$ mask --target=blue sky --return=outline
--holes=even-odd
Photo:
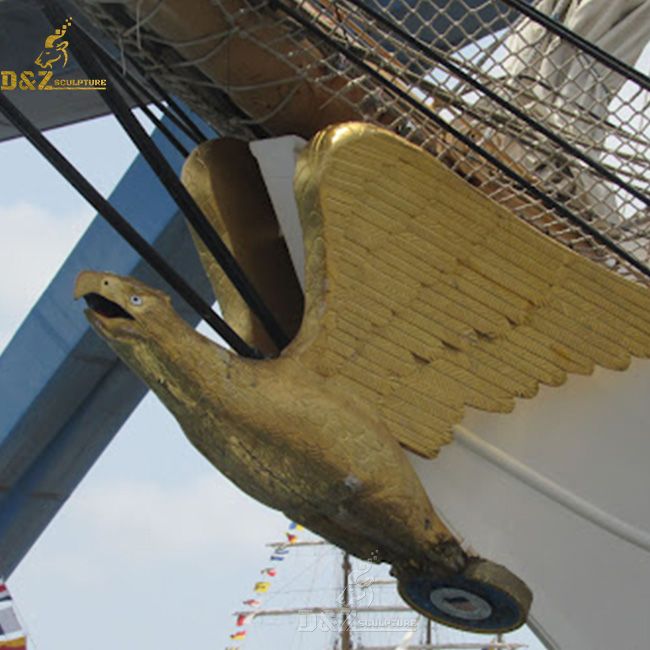
[[[234,629],[232,613],[248,597],[261,569],[268,564],[267,541],[281,538],[287,523],[283,516],[254,502],[220,475],[189,444],[171,417],[151,394],[140,405],[8,582],[30,636],[31,648],[77,650],[225,648]],[[4,164],[0,211],[0,351],[7,342],[95,214],[26,142],[17,140],[0,145]],[[113,119],[105,118],[51,132],[49,136],[104,194],[108,195],[136,153]],[[283,565],[268,602],[272,606],[301,605],[336,596],[339,558],[332,548],[295,553]],[[241,648],[325,649],[329,635],[296,632],[294,623],[283,626],[258,622],[251,626],[250,639]],[[509,640],[523,640],[533,650],[543,647],[527,631],[514,634]],[[458,633],[438,630],[440,640],[460,640]],[[647,72],[650,50],[646,51],[637,67]],[[394,598],[393,592],[376,597]]]
[[[248,596],[270,554],[264,543],[281,538],[288,522],[282,515],[254,502],[220,475],[191,446],[171,417],[151,394],[140,405],[8,582],[35,648],[77,650],[142,649],[171,650],[180,647],[223,648],[229,645],[228,634],[234,630],[232,614]],[[3,232],[0,255],[0,350],[4,346],[95,214],[28,144],[18,140],[0,145],[5,164],[0,209]],[[49,133],[50,137],[104,194],[108,195],[136,153],[113,119],[100,119]],[[338,588],[338,555],[331,549],[296,553],[282,565],[272,596],[276,605],[286,606],[333,599]],[[324,649],[330,634],[295,632],[296,621],[281,625],[257,621],[242,648]],[[534,650],[542,646],[524,631],[512,637],[529,643]],[[460,640],[458,633],[439,630],[440,640]],[[381,597],[397,601],[391,589]]]

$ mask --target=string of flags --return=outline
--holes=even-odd
[[[0,650],[27,650],[27,642],[25,633],[16,615],[12,598],[6,585],[0,581]]]
[[[297,533],[305,529],[301,525],[291,521],[288,527],[288,531],[285,533],[287,542],[274,547],[273,551],[269,558],[269,562],[281,562],[287,557],[290,551],[290,546],[299,540]],[[277,577],[278,571],[275,566],[270,566],[262,569],[260,572],[264,579],[255,582],[253,586],[253,591],[256,596],[267,593],[272,587],[271,579]],[[236,619],[235,624],[237,628],[243,628],[255,619],[256,611],[250,611],[242,613],[235,613]],[[258,608],[262,605],[262,601],[256,597],[253,597],[243,601],[244,605],[254,610]],[[230,634],[230,639],[234,641],[244,641],[248,630],[240,629]],[[225,650],[240,650],[240,646],[227,646]]]

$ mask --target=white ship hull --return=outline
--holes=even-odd
[[[570,375],[563,387],[542,386],[534,400],[519,399],[512,414],[495,414],[469,409],[451,444],[447,445],[433,462],[411,455],[413,464],[436,507],[451,529],[479,554],[504,565],[527,582],[534,595],[530,625],[552,650],[602,650],[624,646],[626,650],[647,650],[650,646],[650,360],[635,360],[624,373],[597,368],[592,376]],[[302,237],[292,186],[295,158],[304,141],[290,136],[257,142],[253,146],[302,283]]]
[[[413,463],[439,512],[459,535],[479,553],[505,565],[526,581],[534,593],[531,624],[551,649],[587,650],[624,647],[628,650],[647,650],[650,637],[650,404],[650,362],[636,360],[625,373],[598,369],[591,377],[571,376],[564,386],[557,388],[542,387],[536,399],[519,401],[513,413],[504,416],[469,410],[452,444],[445,448],[434,462],[413,457]]]

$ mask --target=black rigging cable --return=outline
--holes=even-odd
[[[116,66],[118,65],[110,56],[102,50],[98,48],[98,54],[104,62],[113,72],[113,78],[119,80],[120,85],[129,96],[144,113],[155,126],[168,140],[177,150],[183,158],[187,158],[190,152],[180,141],[168,127],[165,123],[158,118],[151,110],[148,105],[147,101],[143,99],[141,95],[142,91],[133,81],[132,77],[122,74]]]
[[[202,132],[199,127],[184,108],[163,88],[149,72],[144,69],[136,59],[127,54],[126,59],[134,68],[142,78],[146,80],[167,106],[166,107],[152,95],[152,100],[160,110],[173,109],[176,113],[194,133],[194,138],[198,145],[207,138]],[[270,135],[268,131],[260,125],[256,124],[247,124],[248,128],[253,135],[258,138],[266,138]],[[250,116],[245,113],[234,104],[233,103],[228,109],[239,116],[242,120],[250,121]],[[221,99],[226,98],[231,101],[229,97],[220,90]],[[170,113],[170,117],[174,113]]]
[[[251,310],[259,320],[277,347],[282,350],[289,343],[289,339],[242,270],[229,250],[207,220],[198,206],[158,148],[144,130],[129,108],[123,97],[108,84],[107,89],[99,94],[154,171],[208,249]],[[78,62],[89,78],[112,77],[110,71],[102,65],[93,40],[81,30],[76,29],[73,50]],[[55,25],[58,17],[52,17]],[[49,3],[51,8],[56,3]]]
[[[322,31],[293,7],[289,6],[282,0],[274,0],[273,6],[281,10],[297,22],[307,31],[315,35],[330,47],[343,55],[366,73],[425,116],[442,129],[448,132],[499,170],[519,186],[548,207],[553,209],[561,216],[575,224],[584,232],[588,234],[595,240],[609,249],[647,277],[650,277],[650,269],[635,257],[593,226],[531,183],[467,136],[397,85],[386,78],[354,51],[339,42],[328,34]]]
[[[105,64],[110,67],[114,75],[118,79],[125,90],[152,121],[168,138],[173,145],[182,153],[179,147],[180,142],[174,137],[161,120],[155,117],[146,104],[152,104],[194,143],[198,145],[207,140],[206,136],[184,110],[156,83],[154,79],[147,76],[136,62],[127,56],[128,62],[153,89],[159,95],[160,99],[135,75],[125,66],[124,68],[107,49],[93,39],[96,46],[95,51]],[[87,38],[92,38],[85,29],[76,24],[75,29],[83,31]],[[185,149],[184,158],[189,154]],[[184,149],[184,145],[180,145]]]
[[[500,96],[461,68],[446,57],[411,35],[373,8],[368,6],[359,0],[346,0],[349,4],[361,10],[385,28],[397,34],[400,38],[444,67],[470,85],[478,90],[536,131],[543,135],[572,156],[580,160],[603,177],[623,189],[646,205],[650,206],[650,197],[620,178],[601,164],[511,103]]]
[[[127,57],[129,62],[143,78],[144,77],[167,106],[166,107],[151,94],[152,100],[160,110],[164,111],[171,116],[178,116],[176,119],[180,120],[179,128],[183,128],[197,144],[204,142],[207,138],[196,124],[182,107],[158,83],[152,76],[148,75],[134,59]]]
[[[550,31],[571,43],[583,51],[588,53],[595,59],[628,79],[634,81],[645,90],[650,90],[650,77],[621,61],[604,50],[593,44],[544,13],[520,0],[500,0],[505,4],[516,9],[534,21],[544,26]]]
[[[243,356],[255,358],[263,358],[262,354],[247,344],[201,297],[128,222],[43,135],[6,97],[5,93],[0,93],[0,110],[15,128],[26,137],[44,157],[94,208],[169,284],[236,352]]]
[[[148,102],[153,104],[181,131],[192,141],[197,145],[207,140],[207,136],[203,133],[196,123],[187,113],[153,78],[146,74],[138,63],[128,55],[124,53],[124,66],[102,45],[93,39],[96,46],[96,53],[101,56],[106,65],[110,65],[121,79],[126,79],[128,83],[144,96]],[[48,7],[47,0],[42,0],[41,4],[44,12],[53,23],[55,19],[50,2]],[[88,38],[92,39],[91,35],[76,22],[75,28],[85,33]],[[140,76],[139,78],[131,72],[126,64],[127,60]],[[140,78],[146,81],[158,95],[157,97]]]
[[[105,48],[95,41],[98,52],[102,52],[104,60],[109,63],[120,77],[125,77],[146,97],[147,101],[153,104],[197,145],[207,140],[207,137],[187,113],[153,78],[146,74],[138,63],[127,55],[126,60],[147,83],[153,88],[153,92],[125,67],[124,70],[121,65]],[[83,29],[76,25],[77,29]],[[87,38],[93,38],[89,34]]]

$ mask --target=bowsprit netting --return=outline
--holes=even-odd
[[[223,134],[248,139],[294,132],[309,138],[315,129],[307,107],[316,105],[325,122],[359,118],[391,129],[434,154],[482,191],[558,241],[634,280],[648,282],[650,252],[648,78],[622,66],[528,14],[525,4],[511,0],[500,2],[468,0],[213,0],[210,4],[219,28],[187,27],[180,38],[162,34],[158,22],[169,0],[127,3],[122,7],[79,0],[81,9],[99,23],[120,48],[125,68],[135,59],[147,76],[180,97]],[[650,35],[650,4],[647,0],[562,2],[542,0],[537,8],[633,65]],[[252,43],[263,54],[249,78],[234,63],[238,49]],[[601,5],[596,28],[589,22]],[[610,11],[609,22],[603,19],[603,11]]]

